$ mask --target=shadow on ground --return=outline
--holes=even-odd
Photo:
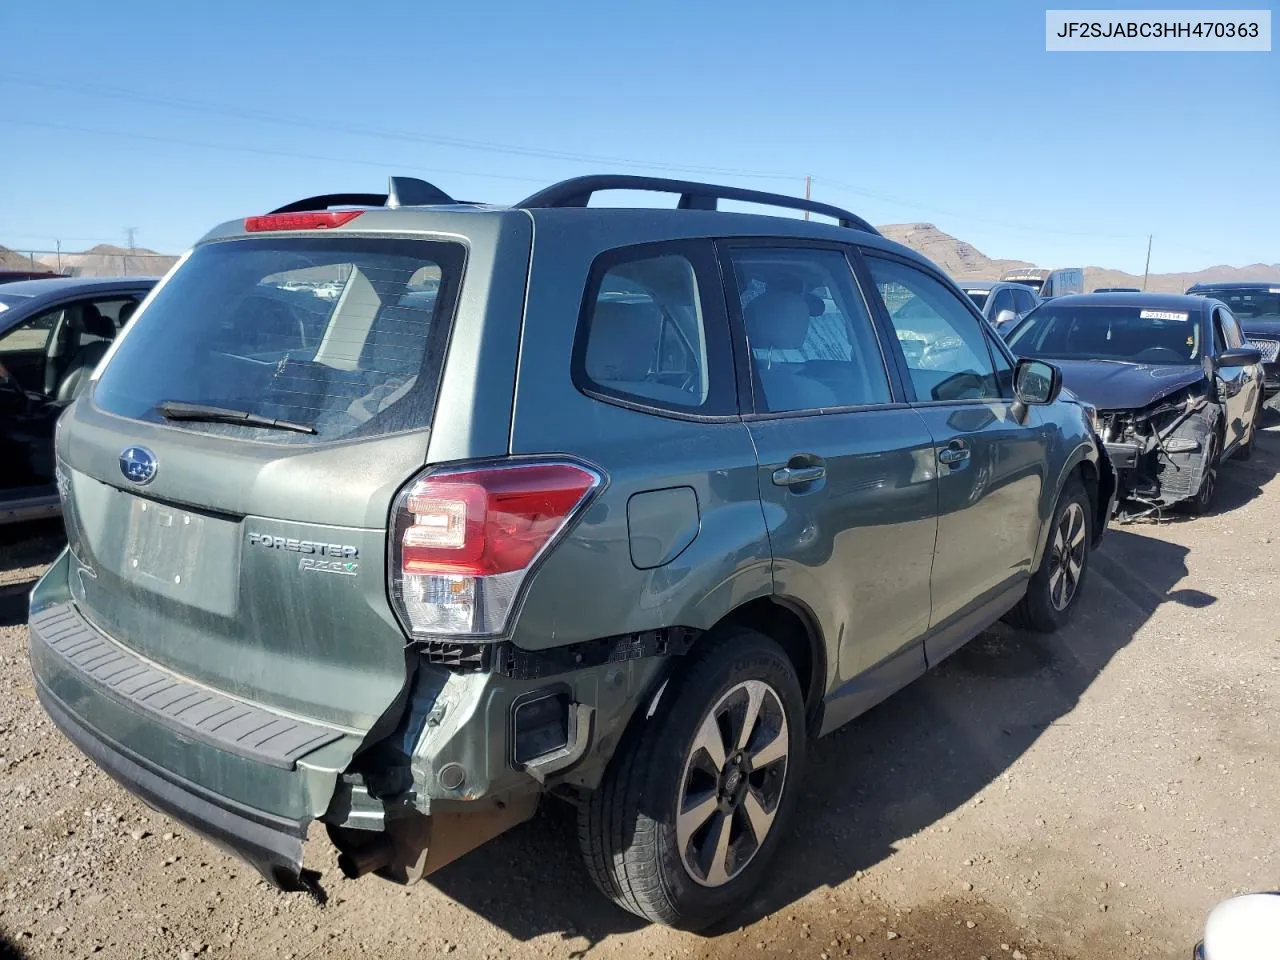
[[[60,521],[17,524],[0,528],[0,628],[25,623],[27,617],[27,597],[44,567],[55,559],[66,543]]]
[[[2,932],[0,932],[0,960],[25,960],[27,955],[15,942]]]
[[[1071,627],[1059,634],[1044,637],[999,626],[975,639],[932,672],[839,732],[814,744],[790,842],[783,847],[771,876],[757,896],[731,919],[732,926],[753,922],[822,887],[837,885],[891,855],[894,842],[919,831],[961,806],[1010,767],[1050,725],[1073,709],[1088,686],[1163,603],[1202,607],[1216,602],[1209,594],[1174,587],[1186,574],[1184,547],[1123,530],[1112,530],[1094,560],[1085,597]],[[534,820],[436,874],[429,882],[522,941],[554,931],[595,941],[640,926],[640,921],[606,903],[591,885],[578,858],[572,811],[553,802]]]

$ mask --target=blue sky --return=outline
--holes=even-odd
[[[1280,53],[1046,54],[1043,3],[799,2],[491,3],[220,0],[219,4],[63,0],[52,20],[46,4],[0,4],[0,244],[17,249],[119,242],[132,225],[139,245],[177,253],[218,221],[263,211],[310,193],[382,189],[390,172],[424,176],[465,200],[513,201],[556,179],[592,172],[619,171],[684,176],[797,194],[812,174],[814,197],[848,207],[876,222],[930,221],[992,255],[1055,265],[1095,264],[1142,272],[1147,233],[1154,233],[1153,273],[1280,259]]]

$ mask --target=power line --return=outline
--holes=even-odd
[[[429,134],[411,133],[313,120],[297,116],[242,108],[193,99],[159,96],[139,91],[104,85],[85,87],[58,81],[38,80],[0,72],[0,81],[34,87],[150,104],[175,109],[214,114],[304,128],[410,142],[427,143],[463,149],[545,159],[602,165],[614,165],[706,175],[728,176],[752,179],[789,180],[795,177],[791,173],[745,170],[703,165],[685,165],[529,147],[518,145]]]
[[[310,154],[239,145],[228,145],[173,137],[85,127],[75,125],[4,117],[0,117],[0,124],[11,124],[113,137],[269,156],[376,167],[385,170],[405,170],[430,174],[469,176],[485,179],[498,179],[545,184],[546,178],[486,173],[438,168],[428,169],[412,164],[404,164],[383,160],[377,161]]]

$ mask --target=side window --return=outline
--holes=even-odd
[[[988,347],[994,366],[1000,396],[1004,399],[1012,400],[1014,396],[1014,366],[1009,360],[1001,348],[994,342],[994,338],[989,338]]]
[[[1224,330],[1223,315],[1221,309],[1215,309],[1213,315],[1213,352],[1215,356],[1224,352],[1227,348],[1227,340]]]
[[[889,403],[891,394],[883,359],[870,317],[845,254],[841,251],[792,247],[748,247],[729,251],[747,337],[758,411],[775,413]]]
[[[1015,302],[1014,310],[1020,315],[1028,312],[1035,307],[1035,298],[1030,290],[1018,288],[1011,289]]]
[[[998,291],[992,299],[989,310],[986,311],[987,316],[994,322],[999,316],[1002,311],[1012,311],[1016,312],[1016,308],[1012,291],[1008,287]]]
[[[1245,345],[1245,337],[1233,315],[1225,309],[1219,311],[1222,320],[1223,330],[1228,347],[1233,348],[1238,348]]]
[[[55,329],[59,328],[64,309],[59,307],[44,312],[18,324],[0,336],[0,365],[24,390],[40,393],[45,392],[46,356],[51,350],[51,342]]]
[[[575,366],[586,387],[623,400],[703,414],[736,413],[731,357],[723,310],[713,311],[705,305],[714,302],[705,290],[719,291],[718,280],[709,289],[700,278],[694,261],[711,255],[709,250],[689,252],[688,245],[667,245],[610,252],[599,259],[593,273],[575,350]]]
[[[903,351],[912,383],[918,400],[927,402],[999,398],[1001,393],[981,323],[945,284],[914,266],[868,254],[867,263]]]
[[[38,315],[17,325],[0,336],[0,357],[14,354],[29,353],[38,353],[43,354],[47,347],[57,321],[62,313],[62,307]]]

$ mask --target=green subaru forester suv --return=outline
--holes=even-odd
[[[1070,618],[1112,508],[1115,481],[1087,407],[1065,393],[1051,364],[1015,360],[969,301],[935,266],[844,210],[789,197],[680,181],[601,175],[559,183],[509,208],[459,202],[424,181],[392,177],[389,193],[318,196],[220,226],[201,240],[150,295],[59,426],[55,449],[69,546],[31,593],[30,656],[40,701],[69,739],[132,792],[250,863],[284,889],[307,883],[302,844],[312,820],[324,822],[344,873],[412,882],[530,816],[544,793],[577,803],[584,859],[602,892],[650,920],[696,929],[725,916],[765,877],[804,784],[805,746],[902,688],[1000,618],[1047,632]],[[593,193],[617,189],[678,194],[677,209],[588,207]],[[722,199],[806,210],[837,223],[717,210]]]

